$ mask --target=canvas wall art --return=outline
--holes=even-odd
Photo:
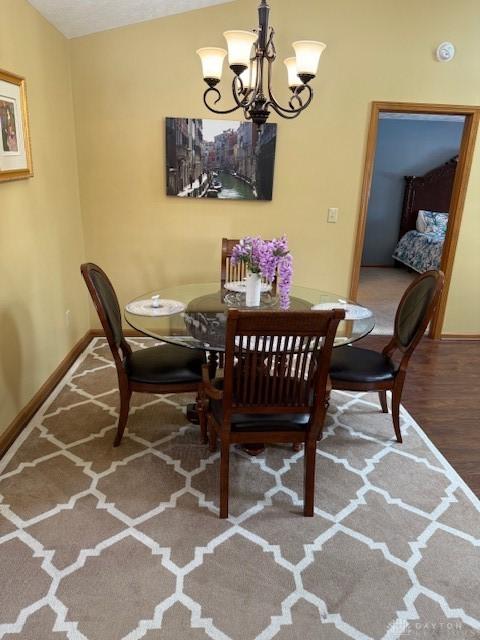
[[[28,121],[28,113],[24,78],[0,69],[0,181],[28,178],[33,175],[31,157]]]
[[[260,128],[249,122],[206,119],[176,118],[166,118],[166,141],[167,195],[182,197],[228,199],[263,200],[271,200],[272,196],[276,139],[276,124],[265,124]]]

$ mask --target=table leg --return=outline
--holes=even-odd
[[[197,403],[195,402],[187,405],[186,414],[187,420],[191,423],[196,425],[200,423],[198,412]],[[208,357],[209,375],[212,381],[215,377],[216,371],[218,363],[218,352],[209,352]]]
[[[209,374],[210,380],[214,380],[215,378],[218,362],[218,353],[216,352],[210,351],[208,355],[208,360]]]
[[[200,423],[197,405],[196,401],[195,403],[191,403],[187,404],[186,413],[186,417],[189,422],[193,424],[197,425]]]
[[[249,455],[253,457],[259,455],[265,451],[265,445],[262,443],[246,443],[241,445],[242,450]]]

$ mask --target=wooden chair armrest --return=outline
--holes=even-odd
[[[202,378],[203,384],[202,384],[204,392],[209,398],[216,400],[221,400],[223,397],[223,391],[213,386],[210,379],[209,374],[209,364],[202,364]]]

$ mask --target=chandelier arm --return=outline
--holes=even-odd
[[[279,103],[275,96],[271,87],[272,75],[272,64],[273,60],[268,60],[268,81],[267,79],[269,100],[266,106],[270,106],[274,109],[276,113],[284,117],[295,117],[305,109],[310,103],[313,97],[313,91],[309,85],[302,85],[302,89],[306,88],[308,92],[308,97],[304,103],[299,94],[299,88],[296,89],[295,92],[289,101],[289,107],[285,107]],[[293,107],[292,101],[295,97],[299,104],[297,108]]]
[[[219,90],[214,87],[208,87],[205,91],[203,96],[203,100],[205,105],[208,109],[214,113],[219,114],[228,114],[233,112],[237,110],[243,106],[242,104],[237,102],[237,105],[232,108],[225,110],[216,109],[213,105],[215,105],[221,98],[221,94]],[[212,106],[208,105],[207,96],[213,92],[217,95],[217,99],[214,101]]]
[[[233,81],[232,86],[232,91],[234,95],[234,98],[237,103],[237,105],[247,111],[251,106],[256,98],[257,92],[258,77],[257,78],[256,85],[254,89],[248,89],[244,95],[243,99],[239,100],[239,96],[244,87],[242,82],[240,78],[236,76]],[[236,84],[240,83],[240,91],[236,93]],[[258,70],[257,72],[257,77],[258,75]]]
[[[302,85],[296,88],[295,92],[293,94],[290,98],[288,103],[290,108],[295,111],[299,109],[301,111],[307,107],[310,103],[313,98],[313,91],[309,85]],[[306,86],[309,91],[308,97],[304,104],[299,94],[305,87]],[[298,107],[294,107],[294,101],[297,101]]]
[[[301,108],[295,111],[284,110],[278,105],[270,101],[269,101],[266,106],[271,107],[273,111],[274,111],[284,119],[293,119],[297,117],[302,112]]]

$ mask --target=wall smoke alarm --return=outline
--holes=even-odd
[[[449,42],[442,42],[437,48],[436,53],[436,57],[438,61],[442,62],[446,62],[450,61],[454,58],[455,54],[455,48],[453,44]]]

